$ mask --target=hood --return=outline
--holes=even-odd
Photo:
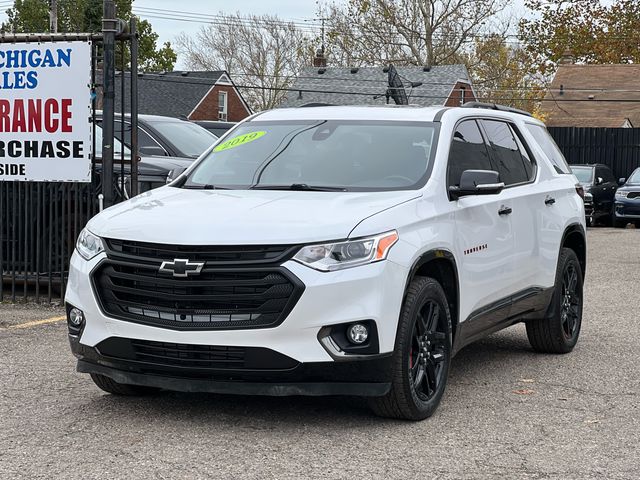
[[[149,157],[142,157],[141,161],[138,164],[138,169],[139,175],[158,176],[166,176],[172,170],[178,168],[183,170],[189,167],[196,159],[191,159],[175,157],[161,157],[151,156]]]
[[[371,192],[338,192],[243,190],[190,190],[171,187],[161,187],[109,208],[92,219],[86,227],[100,237],[131,240],[144,242],[195,245],[289,244],[306,243],[347,238],[356,225],[366,218],[420,196],[419,191]]]

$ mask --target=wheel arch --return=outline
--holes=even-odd
[[[568,226],[564,231],[561,243],[561,248],[569,248],[575,252],[581,267],[583,276],[585,275],[587,263],[586,256],[586,234],[582,225],[576,223]]]
[[[445,249],[432,249],[422,254],[414,263],[410,271],[405,288],[405,294],[412,280],[417,276],[427,276],[433,278],[439,282],[442,287],[447,298],[451,315],[452,326],[452,341],[456,338],[456,334],[459,321],[459,284],[457,264],[453,253]]]

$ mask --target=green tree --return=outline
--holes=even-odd
[[[103,4],[102,0],[58,0],[58,32],[101,32]],[[13,7],[6,11],[8,18],[0,28],[4,31],[19,33],[36,32],[49,32],[49,0],[15,0]],[[168,71],[173,70],[177,56],[170,43],[166,41],[162,46],[158,47],[158,35],[147,20],[138,20],[139,46],[139,69],[149,71]],[[132,16],[132,0],[115,0],[117,16],[128,22]],[[128,52],[125,52],[126,62],[129,62]],[[118,59],[121,51],[118,47]]]
[[[569,2],[565,0],[525,0],[526,7],[537,13],[535,18],[521,20],[519,27],[521,38],[538,72],[548,75],[554,72],[558,62],[566,51],[570,51],[577,62],[589,64],[608,63],[640,63],[640,2],[636,0],[617,0],[610,4],[605,4],[599,0],[576,0]]]
[[[469,54],[462,54],[460,60],[466,64],[472,78],[475,93],[480,100],[486,102],[499,103],[535,113],[545,92],[544,85],[539,81],[535,71],[531,64],[528,52],[518,44],[508,44],[501,35],[490,35],[475,40],[473,48]]]

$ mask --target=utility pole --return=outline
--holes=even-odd
[[[57,0],[50,0],[50,32],[53,33],[58,33],[58,29],[57,6]]]
[[[114,196],[113,174],[114,146],[114,121],[115,99],[115,39],[118,25],[114,0],[104,0],[103,7],[103,18],[102,22],[103,42],[103,114],[102,127],[103,131],[102,160],[102,189],[104,196],[105,207],[113,206]]]

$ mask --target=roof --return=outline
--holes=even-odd
[[[441,111],[443,107],[398,106],[385,104],[377,106],[324,106],[304,108],[282,108],[261,112],[252,121],[320,120],[379,120],[402,121],[432,121],[437,112]]]
[[[174,117],[161,116],[157,115],[143,114],[138,114],[138,119],[144,121],[156,123],[163,122],[176,122],[176,118]],[[96,110],[96,115],[99,119],[103,117],[103,110]],[[114,113],[114,117],[117,121],[121,118],[121,114],[118,112]],[[125,113],[125,119],[129,118],[131,117],[131,113]],[[186,121],[185,119],[181,121]]]
[[[355,106],[323,106],[303,108],[282,108],[265,111],[256,115],[250,121],[254,122],[265,121],[312,120],[370,120],[412,122],[425,122],[442,121],[455,122],[462,117],[493,117],[503,119],[505,118],[543,125],[540,121],[534,118],[504,111],[476,108],[435,106],[425,107],[414,105],[357,105]],[[444,115],[444,117],[436,120],[438,114]]]
[[[616,64],[614,65],[560,65],[546,95],[542,108],[548,126],[605,127],[615,128],[624,127],[640,127],[640,64]]]
[[[291,107],[314,103],[321,103],[337,105],[382,105],[386,103],[385,93],[388,86],[388,74],[383,67],[339,68],[330,67],[326,68],[308,67],[302,71],[281,103],[280,107]],[[457,82],[471,83],[467,68],[463,64],[426,67],[395,67],[402,79],[409,97],[409,103],[424,106],[443,105]],[[410,88],[410,82],[422,82],[421,86]]]
[[[138,99],[139,113],[175,117],[187,117],[226,71],[175,71],[163,73],[147,73],[138,75]],[[117,75],[115,83],[116,95],[116,111],[121,111],[121,75]],[[125,105],[126,111],[130,111],[130,80],[128,75],[125,75]]]

